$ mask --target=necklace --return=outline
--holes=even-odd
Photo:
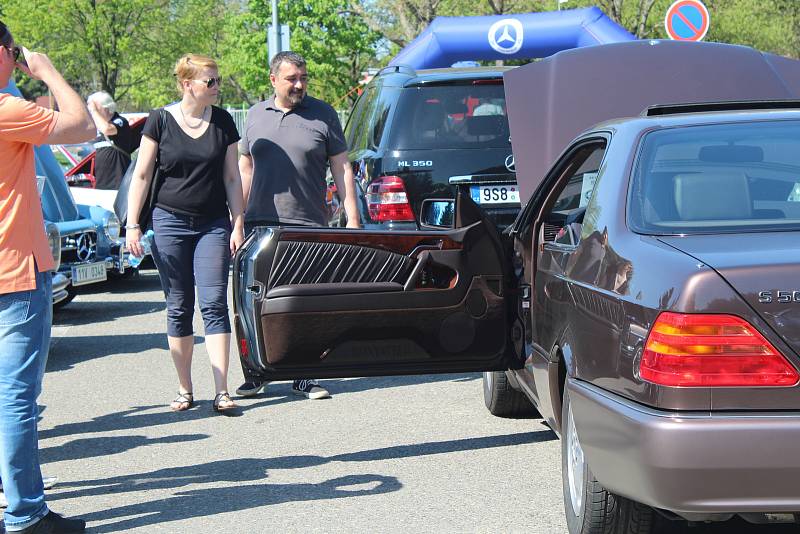
[[[196,125],[192,125],[187,121],[182,108],[182,106],[179,102],[179,110],[182,118],[185,125],[191,129],[196,129],[202,126],[206,112],[207,106],[204,109],[199,121]]]

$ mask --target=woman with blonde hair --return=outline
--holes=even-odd
[[[140,150],[130,187],[128,199],[127,246],[133,255],[140,256],[144,253],[140,240],[145,221],[139,219],[157,163],[157,186],[153,193],[152,226],[155,234],[152,252],[166,297],[168,346],[177,372],[179,384],[178,394],[171,404],[172,411],[188,410],[194,403],[191,368],[194,343],[192,323],[195,301],[195,286],[205,329],[205,342],[212,366],[216,392],[213,404],[214,411],[224,411],[236,407],[227,390],[231,327],[228,315],[227,288],[230,259],[243,242],[243,194],[237,162],[237,144],[239,137],[232,117],[223,109],[213,105],[218,99],[221,80],[215,60],[202,55],[186,54],[176,62],[174,73],[181,98],[178,102],[151,112],[144,127]]]

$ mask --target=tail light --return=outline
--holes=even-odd
[[[371,219],[376,222],[397,221],[416,221],[411,209],[403,180],[396,176],[385,176],[372,181],[368,187],[367,196],[368,207]]]
[[[772,386],[794,386],[800,379],[797,370],[748,322],[736,316],[725,315],[684,314],[665,312],[659,315],[649,334],[640,364],[640,377],[649,382],[666,386],[705,387],[725,386],[734,387]]]

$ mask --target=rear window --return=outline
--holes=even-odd
[[[509,131],[503,83],[476,81],[465,85],[427,86],[406,88],[401,92],[389,142],[393,149],[404,150],[442,148],[446,149],[491,148],[510,148]]]
[[[632,184],[630,203],[631,227],[637,232],[655,234],[685,234],[777,230],[800,230],[800,121],[762,121],[754,122],[685,127],[656,131],[645,136]]]

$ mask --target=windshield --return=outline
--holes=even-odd
[[[494,80],[477,80],[465,85],[425,86],[405,88],[399,99],[389,146],[401,150],[431,149],[510,148],[509,132],[503,84]]]
[[[632,184],[630,203],[631,227],[637,232],[664,235],[777,230],[800,230],[800,121],[762,121],[676,128],[652,132],[645,136]]]

